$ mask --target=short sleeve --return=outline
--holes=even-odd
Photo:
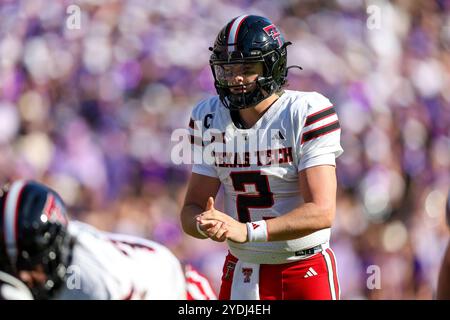
[[[340,144],[340,136],[341,130],[338,116],[333,105],[329,99],[318,93],[312,93],[308,96],[306,108],[299,119],[300,123],[299,130],[296,143],[298,171],[314,166],[321,165],[335,165],[335,159],[344,152]]]
[[[199,108],[202,106],[200,105],[193,109],[189,122],[189,138],[191,145],[191,160],[193,164],[192,168],[192,172],[198,174],[216,178],[218,178],[218,174],[216,169],[213,164],[209,164],[205,161],[204,156],[204,144],[202,134],[202,125],[203,121],[200,115]]]

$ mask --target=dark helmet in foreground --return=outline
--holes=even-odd
[[[47,278],[43,284],[30,287],[35,299],[49,299],[64,282],[67,267],[70,263],[72,242],[67,230],[68,221],[65,204],[56,192],[41,184],[33,181],[17,181],[0,191],[0,269],[18,278],[20,271],[30,271],[39,268],[46,274]]]
[[[233,19],[220,31],[211,50],[210,64],[213,73],[215,87],[224,106],[232,110],[244,109],[255,105],[281,89],[286,82],[287,72],[287,46],[292,43],[285,41],[283,36],[277,27],[267,18],[253,15],[244,15]],[[262,72],[254,82],[254,89],[247,93],[240,84],[230,83],[224,76],[224,70],[228,65],[239,64],[251,64],[258,63],[262,64]],[[232,88],[243,88],[237,91]]]

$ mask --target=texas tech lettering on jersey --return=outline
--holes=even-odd
[[[56,221],[60,222],[64,225],[68,225],[68,222],[65,215],[61,213],[60,208],[60,206],[56,205],[56,201],[55,197],[51,194],[48,194],[47,197],[46,202],[43,209],[43,212],[46,217],[49,221]]]
[[[256,163],[259,167],[285,163],[291,163],[293,160],[292,151],[292,147],[282,148],[273,150],[269,149],[270,150],[257,151],[253,153],[247,152],[240,153],[230,152],[214,152],[215,161],[213,166],[220,167],[232,168],[243,167],[250,167],[252,163]]]
[[[210,155],[208,161],[194,163],[192,172],[220,179],[225,191],[225,213],[242,222],[256,221],[280,216],[296,208],[301,202],[298,178],[298,172],[309,167],[319,165],[335,165],[335,160],[343,151],[340,145],[340,129],[338,117],[332,103],[324,96],[315,92],[303,92],[286,90],[255,124],[251,129],[239,129],[233,122],[229,110],[223,107],[218,97],[213,97],[200,102],[193,110],[189,124],[192,147],[203,156]],[[228,242],[232,254],[241,259],[263,264],[268,259],[273,262],[279,255],[280,263],[300,259],[293,254],[299,250],[328,242],[330,235],[330,229],[323,229],[305,237],[287,241],[240,243]],[[207,115],[209,129],[201,127]]]

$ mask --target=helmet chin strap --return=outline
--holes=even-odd
[[[256,86],[251,91],[246,93],[242,91],[243,92],[235,94],[231,93],[231,97],[236,97],[236,99],[240,99],[240,105],[235,107],[230,99],[228,99],[229,105],[229,109],[234,110],[246,109],[255,105],[259,102],[257,98],[259,93],[259,91],[260,93],[262,88],[260,84],[259,79],[256,80],[251,82],[244,85],[230,86],[229,85],[228,90],[230,90],[230,88],[242,88],[246,86],[254,84]]]

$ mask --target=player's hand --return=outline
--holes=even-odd
[[[206,211],[204,212],[197,218],[199,222],[202,229],[203,230],[202,226],[205,225],[212,226],[214,223],[216,228],[218,228],[217,232],[215,235],[216,238],[222,239],[222,237],[231,241],[239,243],[243,243],[247,241],[247,229],[246,224],[240,222],[236,220],[222,212],[214,208],[214,199],[210,196],[206,205]],[[219,223],[223,223],[218,227]]]
[[[220,221],[202,221],[201,218],[202,215],[200,215],[196,218],[199,223],[199,228],[211,239],[218,242],[222,242],[226,240],[226,236],[225,234],[227,230],[225,227],[224,223]]]
[[[206,221],[201,219],[203,215],[210,210],[214,210],[213,204],[208,202],[205,208],[206,211],[196,217],[196,221],[199,223],[199,227],[208,237],[214,241],[221,242],[225,241],[227,239],[226,236],[227,229],[222,221],[214,220],[210,220]]]

